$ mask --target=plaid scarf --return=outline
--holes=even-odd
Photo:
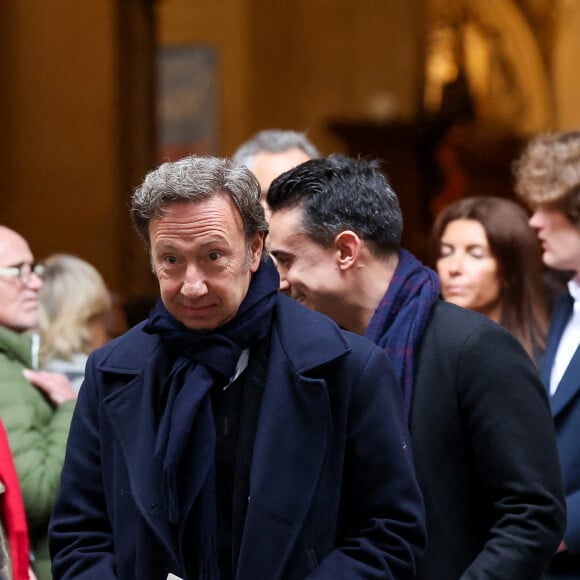
[[[385,295],[379,304],[364,335],[386,351],[392,363],[403,391],[406,414],[409,418],[412,401],[414,374],[414,361],[430,316],[431,309],[439,297],[440,285],[436,273],[417,260],[412,254],[405,250],[401,250],[398,265]]]
[[[218,579],[215,471],[215,455],[216,435],[210,393],[214,381],[226,382],[233,376],[242,351],[266,337],[270,331],[280,278],[271,260],[261,265],[252,277],[248,292],[237,313],[231,321],[212,331],[196,331],[187,328],[169,313],[160,300],[153,309],[144,328],[146,332],[159,335],[168,354],[175,358],[162,394],[166,402],[162,410],[157,435],[155,456],[162,459],[163,492],[166,497],[170,522],[177,525],[183,524],[185,506],[181,504],[183,482],[179,480],[180,466],[185,460],[193,465],[194,480],[189,483],[188,495],[193,493],[196,518],[193,547],[191,552],[196,560],[196,578],[206,580]]]

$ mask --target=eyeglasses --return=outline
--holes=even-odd
[[[0,267],[0,278],[19,278],[23,285],[27,285],[30,281],[32,274],[33,274],[42,279],[46,270],[45,264],[35,263],[21,263],[13,266]]]

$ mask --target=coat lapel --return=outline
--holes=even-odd
[[[546,351],[542,362],[541,377],[547,392],[549,393],[550,377],[551,372],[554,362],[558,345],[572,311],[573,305],[573,300],[569,294],[565,294],[560,296],[554,309],[548,336]]]
[[[550,403],[552,414],[554,418],[565,409],[570,402],[577,396],[580,389],[580,348],[578,348],[571,360],[563,376],[555,393],[550,399]]]
[[[169,521],[166,503],[161,492],[161,460],[155,456],[156,432],[155,413],[160,387],[164,384],[166,373],[163,358],[158,356],[151,356],[143,369],[143,358],[148,355],[146,348],[138,349],[138,358],[134,359],[125,351],[121,351],[122,360],[107,360],[100,367],[100,371],[118,375],[120,388],[115,389],[104,400],[109,420],[114,430],[123,454],[135,502],[142,515],[158,538],[165,546],[173,558],[177,560],[176,547],[171,540],[174,536],[175,532]]]
[[[573,298],[566,292],[560,297],[554,310],[548,339],[548,343],[542,367],[541,377],[549,394],[550,376],[559,343],[572,312],[573,306]],[[580,347],[572,358],[562,378],[554,395],[549,397],[552,415],[555,419],[577,395],[580,388]]]
[[[267,384],[262,403],[254,447],[250,484],[250,494],[238,565],[237,578],[252,578],[256,580],[273,580],[281,578],[312,503],[320,478],[332,427],[331,409],[326,381],[306,376],[306,372],[349,352],[346,343],[335,326],[334,335],[336,339],[320,343],[320,325],[328,325],[327,318],[313,319],[302,316],[302,307],[296,304],[287,309],[276,327],[284,329],[283,336],[291,339],[287,342],[275,331],[272,337]],[[303,327],[311,323],[313,328]]]

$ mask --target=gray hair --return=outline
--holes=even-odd
[[[188,156],[177,161],[164,163],[147,174],[143,182],[135,191],[132,198],[131,215],[135,228],[149,247],[149,224],[152,219],[163,217],[166,205],[177,202],[200,202],[221,193],[228,194],[239,211],[243,224],[246,240],[250,242],[259,231],[267,235],[268,227],[260,200],[260,187],[254,175],[245,167],[236,165],[229,159],[204,156]],[[265,248],[263,258],[268,258]]]
[[[321,155],[315,145],[310,142],[305,133],[291,130],[271,129],[267,129],[257,133],[239,147],[234,153],[232,157],[235,164],[245,166],[252,169],[251,165],[254,157],[260,153],[281,153],[293,149],[298,149],[305,153],[310,159],[319,158]]]

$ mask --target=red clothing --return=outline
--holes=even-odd
[[[0,514],[9,544],[9,549],[13,576],[13,580],[29,580],[29,547],[28,532],[23,501],[17,476],[4,426],[0,419],[0,478],[6,489],[4,493],[0,495]]]

